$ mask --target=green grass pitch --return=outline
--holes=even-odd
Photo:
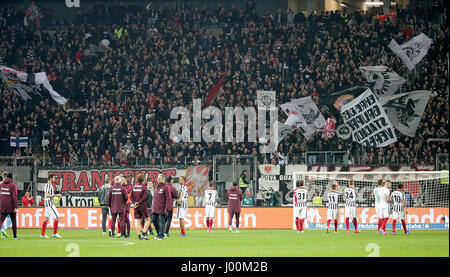
[[[185,238],[178,237],[179,230],[172,230],[170,237],[160,241],[154,240],[152,236],[148,241],[138,240],[134,229],[129,239],[110,238],[99,230],[89,229],[66,229],[58,230],[63,239],[50,238],[46,239],[39,238],[40,230],[36,229],[18,229],[19,240],[13,240],[11,229],[7,229],[8,238],[0,240],[0,257],[65,257],[70,256],[91,257],[144,257],[148,256],[167,257],[314,257],[366,257],[370,255],[385,257],[449,257],[449,230],[411,230],[409,235],[404,235],[402,230],[398,230],[396,237],[392,235],[383,236],[372,230],[348,234],[344,231],[326,233],[322,230],[307,230],[302,235],[292,230],[257,230],[241,229],[239,233],[216,229],[209,233],[204,230],[188,230]],[[51,230],[47,230],[47,235],[51,237]]]

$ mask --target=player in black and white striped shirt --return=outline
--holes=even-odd
[[[350,223],[349,222],[350,218],[352,218],[355,229],[354,233],[358,233],[360,232],[357,228],[357,222],[356,203],[356,199],[357,193],[355,189],[354,182],[354,180],[350,180],[349,187],[344,189],[344,194],[346,202],[345,207],[345,217],[346,223],[347,233],[349,233],[349,227]]]
[[[410,234],[406,227],[405,214],[407,214],[406,206],[406,202],[404,193],[403,184],[401,184],[401,183],[397,185],[397,189],[391,194],[390,198],[393,204],[393,208],[392,217],[393,221],[392,226],[393,230],[392,235],[396,235],[395,229],[397,220],[401,220],[405,235],[406,235]]]
[[[294,196],[294,207],[295,221],[298,233],[303,233],[303,225],[307,215],[307,191],[305,187],[304,186],[304,180],[300,180],[296,182],[296,187],[293,192]]]
[[[180,191],[178,194],[180,196],[177,201],[178,206],[177,211],[177,217],[180,221],[180,228],[181,234],[178,236],[182,237],[185,237],[185,226],[184,219],[187,213],[188,209],[188,190],[185,184],[186,178],[185,176],[181,176],[179,182],[180,186],[181,184]]]
[[[55,205],[54,201],[54,197],[58,197],[61,198],[61,194],[55,194],[53,186],[56,181],[56,176],[52,174],[48,174],[48,183],[45,185],[44,198],[45,215],[43,223],[42,228],[41,238],[49,238],[45,233],[49,219],[50,218],[54,218],[53,225],[53,238],[63,238],[57,233],[59,218],[59,213]]]
[[[343,192],[338,183],[336,180],[334,180],[330,191],[327,195],[327,208],[328,206],[327,213],[327,233],[329,233],[329,227],[331,220],[334,220],[335,233],[337,233],[338,223],[338,218],[339,214],[338,209],[338,205],[339,199],[338,201],[339,193]]]
[[[215,215],[215,210],[217,205],[218,195],[217,191],[214,188],[214,182],[210,182],[209,188],[205,191],[204,199],[205,207],[205,212],[206,222],[208,230],[206,231],[211,232],[212,227]]]

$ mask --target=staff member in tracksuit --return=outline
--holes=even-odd
[[[148,240],[146,234],[148,230],[150,223],[150,216],[148,212],[147,205],[146,201],[148,192],[147,183],[144,179],[143,174],[139,174],[137,178],[138,183],[132,186],[130,199],[134,209],[135,225],[139,240]],[[141,228],[143,221],[144,223],[144,228]]]
[[[110,181],[109,177],[105,177],[105,184],[101,187],[99,189],[97,195],[101,207],[102,213],[102,223],[103,235],[107,234],[106,233],[106,224],[108,216],[110,213],[108,205],[108,198],[110,187],[111,189]],[[109,234],[111,237],[111,230],[109,230]]]
[[[170,190],[168,185],[165,181],[164,174],[159,174],[157,179],[157,183],[154,187],[153,191],[154,191],[152,210],[152,221],[154,225],[157,232],[156,240],[163,240],[164,236],[166,218],[170,209],[172,205],[172,200]]]
[[[19,239],[17,236],[17,228],[16,215],[18,211],[18,205],[17,188],[16,184],[12,180],[12,174],[8,173],[7,177],[3,181],[0,185],[0,226],[2,226],[4,222],[8,215],[9,215],[12,222],[12,227],[14,239]]]
[[[125,233],[125,226],[126,228],[125,221],[125,206],[128,199],[126,189],[121,183],[122,178],[119,175],[114,178],[115,183],[110,189],[108,197],[108,205],[110,208],[112,218],[111,223],[111,238],[114,238],[115,234],[114,235],[116,218],[119,217],[121,238],[126,238]]]
[[[129,183],[127,178],[126,176],[122,176],[122,186],[124,186],[126,190],[127,196],[127,201],[125,205],[125,221],[124,221],[126,225],[125,231],[126,231],[125,237],[129,238],[130,236],[131,223],[130,222],[130,217],[129,215],[131,202],[130,198],[132,187],[131,183]]]
[[[239,231],[239,221],[241,209],[241,203],[243,199],[243,195],[241,190],[238,187],[238,182],[234,181],[232,186],[228,189],[227,194],[228,203],[229,227],[229,231],[232,232],[232,225],[233,217],[235,217],[236,230],[235,231],[237,234]]]
[[[176,189],[173,185],[173,180],[171,176],[168,176],[167,181],[167,183],[169,187],[171,195],[171,197],[173,201],[171,201],[171,206],[168,212],[167,218],[165,226],[165,234],[163,234],[167,237],[169,237],[169,232],[173,215],[173,209],[176,204],[176,200],[178,199],[178,194]]]

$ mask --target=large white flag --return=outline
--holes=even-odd
[[[379,97],[392,95],[394,93],[407,81],[402,77],[395,72],[388,72],[388,67],[381,65],[379,66],[361,66],[360,69],[362,73],[366,79],[369,83],[373,83],[373,92]]]
[[[314,102],[311,97],[306,97],[302,98],[299,98],[289,102],[279,105],[288,116],[287,120],[284,124],[291,126],[293,126],[301,131],[304,136],[308,139],[319,129],[323,128],[326,123],[325,119]]]
[[[379,100],[390,119],[394,127],[399,130],[403,134],[412,137],[414,137],[431,94],[431,91],[420,90],[384,97]]]
[[[34,74],[28,74],[22,71],[17,70],[12,68],[0,65],[0,79],[4,82],[7,87],[12,89],[26,101],[27,100],[33,99],[33,96],[40,96],[41,98],[45,98],[47,93],[59,104],[65,104],[68,100],[62,96],[53,89],[49,81],[45,72],[41,72]]]
[[[408,41],[400,45],[399,45],[393,38],[388,46],[403,62],[407,68],[411,71],[414,69],[415,65],[421,61],[426,54],[433,40],[421,33]]]
[[[354,141],[365,146],[378,147],[384,147],[392,143],[397,141],[397,139],[394,128],[382,106],[377,98],[369,88],[364,93],[359,96],[349,103],[345,104],[341,109],[341,114],[345,124],[349,126],[352,132],[352,137]]]

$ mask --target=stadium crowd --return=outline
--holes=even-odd
[[[38,32],[33,25],[25,27],[23,23],[25,8],[17,9],[8,5],[0,7],[0,64],[29,72],[47,71],[52,88],[70,100],[64,108],[51,99],[43,99],[31,105],[1,84],[0,138],[7,139],[11,136],[27,136],[32,138],[32,147],[15,150],[6,146],[3,154],[27,155],[39,152],[43,131],[48,131],[50,164],[126,165],[145,164],[158,165],[187,163],[192,164],[211,163],[213,154],[258,154],[259,162],[274,163],[289,163],[314,162],[303,155],[309,151],[349,151],[346,163],[374,165],[398,164],[435,164],[435,153],[448,153],[448,143],[426,141],[430,138],[448,138],[449,95],[448,66],[448,27],[445,2],[440,6],[418,6],[396,10],[396,17],[383,20],[368,12],[320,12],[309,15],[280,10],[275,14],[257,14],[253,0],[228,9],[219,4],[214,11],[205,7],[192,7],[179,0],[175,6],[132,5],[120,3],[108,6],[98,3],[76,16],[74,22],[64,30],[50,31],[42,27]],[[169,135],[172,122],[169,115],[173,107],[182,106],[192,110],[192,99],[202,99],[203,106],[209,90],[224,76],[223,88],[211,103],[224,111],[226,106],[239,107],[255,106],[256,90],[276,90],[278,105],[299,97],[312,96],[315,101],[331,92],[365,82],[358,66],[384,64],[408,80],[401,92],[419,89],[431,90],[432,95],[414,139],[398,133],[398,142],[383,148],[365,148],[337,137],[322,138],[320,132],[307,141],[298,131],[288,136],[280,143],[277,154],[261,154],[257,143],[173,143]],[[427,54],[414,72],[409,72],[387,46],[391,38],[401,43],[422,32],[434,40]],[[333,115],[323,110],[325,119]],[[442,161],[448,167],[448,157]],[[324,163],[319,158],[315,163]],[[286,117],[280,112],[279,118]]]

